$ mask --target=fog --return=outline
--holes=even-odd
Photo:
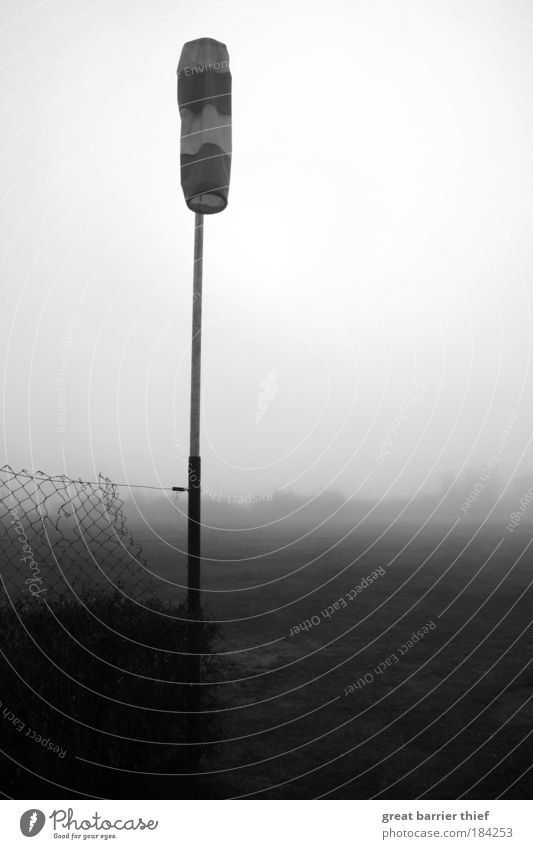
[[[22,9],[16,2],[4,2],[0,35],[3,56],[1,205],[3,464],[93,480],[99,471],[117,481],[166,487],[185,485],[188,444],[193,221],[179,186],[179,115],[176,100],[176,67],[183,42],[206,34],[228,45],[233,81],[233,166],[228,209],[205,221],[201,449],[205,491],[214,503],[284,491],[305,498],[327,490],[339,501],[437,498],[460,481],[454,516],[473,486],[525,492],[533,471],[531,440],[531,161],[533,85],[530,64],[533,29],[523,18],[524,2],[510,2],[505,9],[486,2],[356,2],[186,3],[154,0],[53,2]]]

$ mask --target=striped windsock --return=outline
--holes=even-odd
[[[181,184],[188,207],[195,212],[211,214],[219,212],[227,207],[231,164],[231,77],[228,52],[225,45],[211,38],[201,38],[184,44],[177,69],[178,83],[178,101],[181,118]]]

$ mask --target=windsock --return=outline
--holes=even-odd
[[[181,183],[187,206],[194,212],[210,214],[224,210],[228,202],[231,162],[231,77],[228,52],[225,45],[211,38],[200,38],[184,44],[177,69],[178,86],[177,92],[181,121],[181,149],[180,153]]]

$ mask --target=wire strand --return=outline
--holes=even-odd
[[[72,479],[65,475],[50,476],[43,472],[38,471],[33,474],[22,472],[16,472],[10,468],[2,467],[0,470],[1,473],[10,474],[29,479],[38,479],[45,478],[51,481],[68,481],[72,483],[100,487],[101,483],[94,481],[84,481],[80,479]],[[173,492],[186,491],[186,488],[176,487],[160,487],[152,485],[121,483],[112,482],[118,487],[138,488]],[[107,480],[106,476],[102,475],[103,478]]]

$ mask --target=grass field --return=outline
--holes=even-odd
[[[203,579],[204,599],[209,616],[222,622],[223,642],[219,645],[228,660],[219,688],[221,703],[218,753],[211,768],[216,795],[267,798],[367,798],[378,796],[389,798],[527,798],[531,787],[533,692],[530,580],[532,576],[529,535],[507,536],[485,530],[474,536],[472,529],[418,531],[408,527],[383,534],[376,528],[350,533],[339,543],[339,529],[308,535],[291,531],[213,532],[205,534]],[[149,567],[163,579],[159,590],[166,599],[182,599],[186,558],[168,543],[145,536],[141,542]],[[379,566],[382,572],[368,587],[352,591]],[[409,645],[411,635],[431,622],[436,626]],[[312,624],[297,634],[294,628],[307,620]],[[346,696],[348,684],[360,683]],[[334,606],[329,617],[321,612]]]

